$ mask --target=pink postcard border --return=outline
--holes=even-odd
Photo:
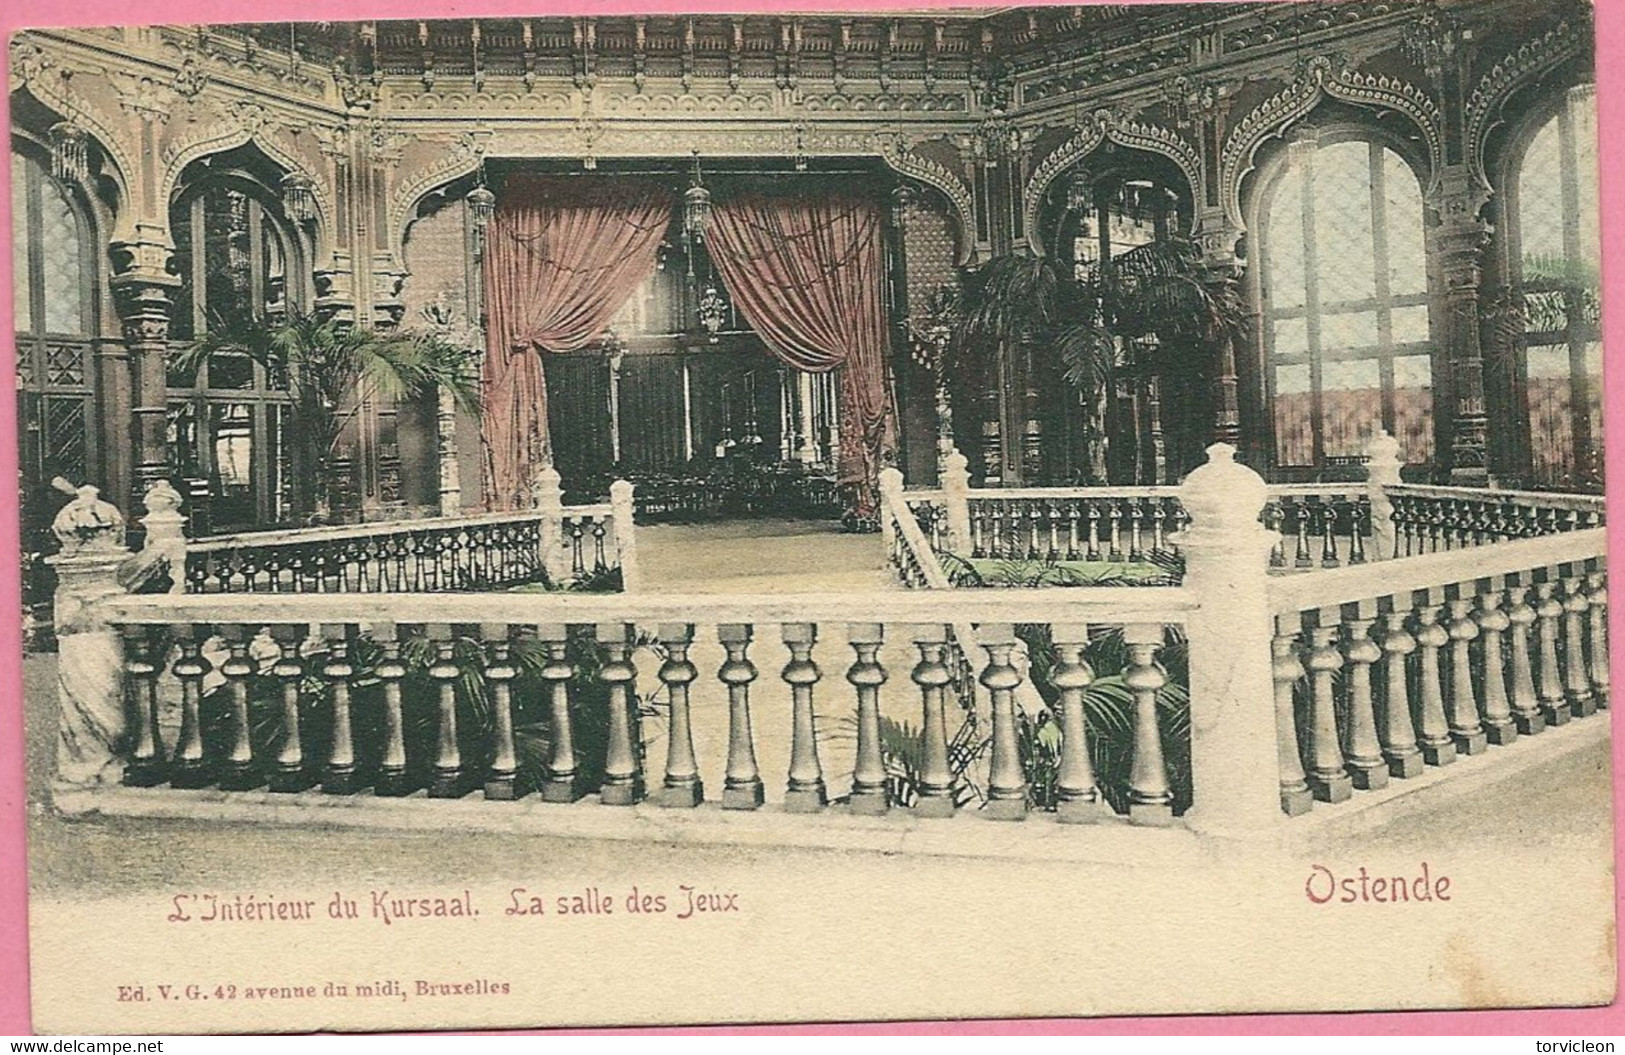
[[[1595,1009],[993,1020],[793,1026],[679,1028],[635,1031],[660,1034],[920,1034],[1093,1035],[1515,1035],[1576,1036],[1625,1035],[1625,1009],[1617,995],[1613,1005]],[[139,10],[142,23],[216,23],[283,20],[336,21],[395,18],[492,17],[521,14],[721,12],[776,10],[874,10],[963,6],[932,0],[710,0],[696,5],[663,0],[483,0],[477,4],[450,0],[264,0],[251,4],[225,0],[150,0]],[[30,1033],[25,819],[24,753],[21,690],[18,564],[0,559],[0,661],[0,700],[17,702],[0,712],[0,1035]],[[1596,76],[1601,138],[1605,341],[1625,333],[1625,173],[1605,160],[1625,157],[1625,0],[1594,0],[1598,41]],[[28,26],[124,24],[131,18],[128,0],[13,0],[0,9],[0,31],[6,36]],[[1625,352],[1605,359],[1605,389],[1610,395],[1606,429],[1607,493],[1611,504],[1625,502]],[[17,478],[15,375],[9,361],[0,372],[0,481]],[[0,555],[19,553],[17,493],[0,486]],[[0,287],[7,333],[11,332],[11,253],[0,254]],[[1617,553],[1625,541],[1625,517],[1612,517],[1609,530],[1610,549]],[[1625,605],[1611,605],[1613,641],[1625,641]],[[1625,812],[1625,784],[1616,779],[1614,787],[1616,830]],[[1625,771],[1625,738],[1613,737],[1614,772]],[[0,230],[9,230],[10,194],[0,196]],[[1625,857],[1625,840],[1616,839],[1616,870]],[[1616,881],[1616,906],[1625,907]],[[9,131],[9,108],[0,117]]]

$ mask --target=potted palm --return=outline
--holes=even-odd
[[[292,405],[292,444],[299,470],[294,476],[308,492],[298,504],[310,510],[310,523],[328,523],[332,518],[335,455],[346,428],[364,402],[376,399],[411,401],[434,389],[446,390],[460,407],[478,410],[479,382],[470,353],[432,334],[401,330],[372,330],[294,310],[270,320],[222,320],[182,352],[175,366],[190,372],[220,353],[248,356],[274,376],[285,378]]]

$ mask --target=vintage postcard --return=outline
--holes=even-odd
[[[478,17],[24,29],[9,39],[10,231],[20,484],[33,1022],[41,1032],[191,1033],[1599,1006],[1616,996],[1598,135],[1593,11],[1574,1],[1318,2],[639,14],[515,6]]]

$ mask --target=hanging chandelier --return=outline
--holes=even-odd
[[[312,222],[316,218],[314,188],[314,181],[307,176],[297,173],[289,173],[281,179],[281,190],[285,212],[290,220],[300,224]]]
[[[690,245],[703,241],[711,212],[711,194],[703,184],[699,151],[695,150],[693,154],[693,170],[690,187],[685,191],[683,202],[683,232]]]
[[[83,128],[69,119],[52,125],[48,132],[53,176],[60,181],[87,184],[89,176],[88,136]]]
[[[1072,175],[1066,187],[1066,206],[1069,212],[1087,214],[1093,210],[1094,200],[1093,180],[1087,171],[1079,170]]]
[[[697,307],[698,319],[713,341],[726,323],[729,311],[729,306],[725,298],[715,285],[708,283],[698,298]]]

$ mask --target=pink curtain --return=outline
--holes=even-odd
[[[670,221],[674,196],[660,184],[641,181],[522,176],[507,180],[485,235],[484,280],[487,329],[482,384],[486,500],[492,510],[528,507],[534,469],[552,462],[546,388],[540,353],[576,350],[597,339],[622,305],[655,268],[658,249]]]
[[[895,428],[886,379],[887,333],[881,210],[877,205],[852,195],[837,193],[773,196],[749,194],[726,198],[714,206],[708,240],[711,255],[734,302],[773,354],[789,365],[811,372],[838,371],[840,429],[839,482],[848,489],[850,512],[865,520],[873,517],[878,506],[877,475],[895,448]]]

